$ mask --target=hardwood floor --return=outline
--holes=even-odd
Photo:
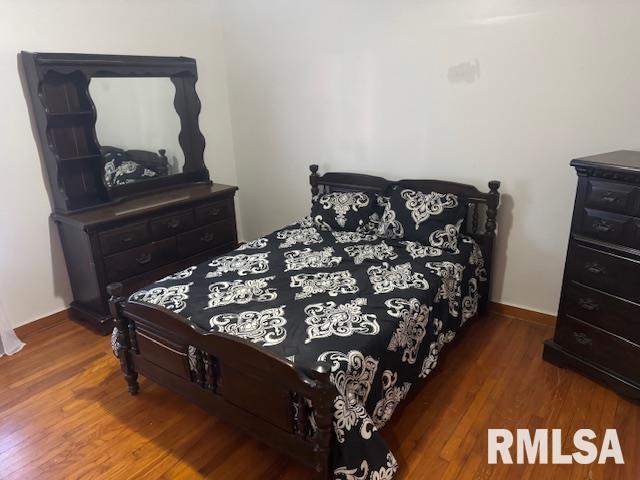
[[[571,371],[560,369],[541,361],[542,341],[552,335],[552,327],[493,314],[470,325],[466,335],[445,349],[435,373],[421,386],[414,386],[411,397],[396,413],[383,433],[400,464],[398,479],[640,479],[640,406]],[[181,479],[308,479],[310,472],[179,398],[142,378],[140,396],[129,396],[115,359],[111,356],[109,338],[97,336],[70,321],[64,319],[41,330],[30,329],[26,334],[27,347],[17,355],[0,359],[0,479]],[[617,428],[626,464],[584,465],[487,465],[487,428],[562,428],[567,443],[578,428],[592,428],[601,440],[605,428]]]

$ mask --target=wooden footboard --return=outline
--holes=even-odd
[[[116,283],[109,286],[111,312],[115,320],[117,332],[114,346],[130,392],[135,395],[139,390],[137,379],[138,373],[185,397],[204,409],[241,428],[263,442],[286,453],[315,470],[319,479],[329,478],[329,449],[332,432],[333,406],[336,390],[329,378],[331,364],[320,362],[305,368],[276,357],[245,340],[220,333],[205,331],[161,307],[128,300],[122,297],[122,285]]]

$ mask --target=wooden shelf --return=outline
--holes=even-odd
[[[90,110],[85,111],[68,112],[58,113],[47,113],[47,122],[49,127],[67,127],[88,125],[94,118],[94,112]]]
[[[90,154],[71,157],[64,157],[56,156],[56,160],[60,163],[74,162],[79,161],[85,161],[103,157],[98,153],[96,154]]]

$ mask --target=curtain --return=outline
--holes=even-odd
[[[18,339],[11,327],[9,320],[0,302],[0,356],[1,358],[4,354],[11,355],[20,351],[25,344]]]

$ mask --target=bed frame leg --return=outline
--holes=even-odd
[[[131,395],[136,395],[139,391],[139,385],[137,381],[138,375],[134,367],[131,355],[131,342],[129,325],[129,321],[122,313],[122,303],[126,299],[122,296],[123,288],[122,283],[113,283],[107,286],[107,291],[110,295],[109,304],[110,312],[114,319],[115,325],[117,332],[117,346],[118,356],[125,380],[128,386],[128,390]]]
[[[319,394],[319,404],[314,406],[314,416],[317,429],[316,434],[316,444],[315,448],[316,464],[314,480],[329,480],[333,477],[329,462],[330,450],[330,445],[333,432],[333,417],[334,407],[333,403],[336,393],[334,385],[330,382],[331,364],[327,362],[316,362],[308,374],[316,381]]]

